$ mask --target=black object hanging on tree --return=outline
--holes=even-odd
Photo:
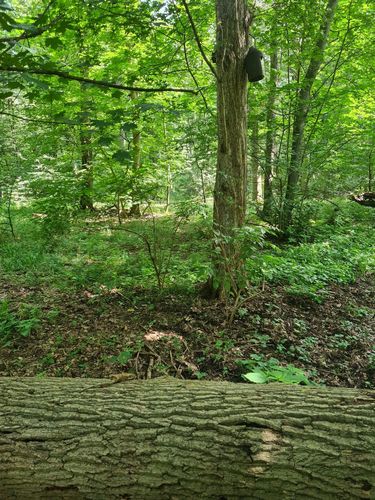
[[[262,62],[263,58],[263,53],[253,46],[249,50],[246,56],[244,61],[245,67],[248,77],[249,82],[256,82],[262,80],[264,77],[263,66]]]

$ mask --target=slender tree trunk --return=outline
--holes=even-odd
[[[371,148],[368,157],[368,191],[370,192],[372,191],[373,181],[373,148]]]
[[[171,201],[172,181],[172,175],[171,170],[170,159],[169,155],[165,155],[165,159],[167,166],[166,190],[166,201],[165,212],[168,214]],[[167,132],[165,114],[163,114],[163,133],[164,145],[166,144],[167,140]]]
[[[207,202],[206,191],[204,176],[203,172],[203,168],[200,167],[198,160],[197,161],[197,165],[199,169],[200,173],[201,186],[202,200],[205,205],[206,205]]]
[[[233,239],[235,230],[243,225],[246,211],[247,159],[247,77],[244,67],[244,61],[248,48],[248,33],[250,22],[250,17],[246,0],[216,0],[217,28],[216,45],[217,79],[218,144],[216,178],[214,193],[214,203],[213,224],[215,235],[214,268],[214,276],[212,282],[212,289],[215,294],[221,296],[226,295],[229,290],[237,287],[237,280],[241,267],[240,257]]]
[[[161,379],[139,382],[129,381],[103,388],[103,380],[67,379],[21,379],[1,378],[0,383],[0,498],[4,500],[121,500],[239,499],[276,500],[349,500],[375,498],[375,392],[346,389],[312,389],[274,384],[259,386],[213,382],[198,382]]]
[[[9,226],[13,239],[16,240],[16,236],[13,221],[12,212],[11,214],[12,200],[13,190],[13,186],[11,186],[8,193],[7,200],[7,217]]]
[[[82,122],[80,127],[79,136],[81,151],[81,170],[80,175],[81,179],[81,193],[79,202],[81,210],[94,210],[92,195],[94,178],[93,165],[93,156],[92,139],[89,128],[89,119],[90,103],[87,86],[82,82],[80,85],[80,108],[82,116]],[[88,71],[90,64],[81,29],[78,29],[75,34],[78,47],[78,57],[79,63],[82,69],[81,74],[84,78],[88,76]]]
[[[264,200],[262,214],[263,218],[267,220],[271,218],[274,201],[273,198],[272,179],[273,175],[273,162],[275,154],[275,114],[274,109],[275,105],[277,81],[278,59],[278,53],[276,48],[271,56],[270,67],[270,73],[269,90],[266,115],[266,126],[267,130],[266,135],[265,160],[264,175]]]
[[[311,97],[311,90],[318,73],[320,67],[323,61],[324,53],[328,38],[331,24],[338,1],[339,0],[328,0],[323,20],[321,24],[312,56],[299,90],[297,94],[292,136],[291,157],[288,166],[286,190],[280,225],[282,230],[286,231],[289,227],[292,221],[292,216],[296,198],[302,158],[303,148],[304,131]]]
[[[81,103],[82,121],[79,132],[80,136],[81,156],[81,173],[80,171],[81,183],[80,208],[83,210],[87,209],[93,211],[94,208],[92,196],[94,175],[93,170],[93,151],[91,134],[89,128],[89,120],[86,114],[89,110],[89,105],[86,86],[81,83]],[[87,77],[87,70],[85,70],[82,75]]]
[[[83,210],[89,209],[93,212],[94,208],[92,197],[93,183],[93,155],[91,137],[87,129],[87,125],[83,124],[80,131],[81,157],[81,181],[82,193],[80,197],[80,208]]]
[[[168,162],[167,169],[167,176],[166,195],[166,202],[165,211],[168,213],[171,201],[171,170],[170,165]]]
[[[132,144],[133,146],[133,171],[136,172],[138,171],[141,165],[141,133],[138,127],[133,130]],[[140,210],[140,203],[133,201],[132,205],[130,209],[130,215],[138,217],[141,215]],[[131,99],[134,100],[138,97],[138,93],[133,90],[130,94]],[[136,122],[140,121],[139,120],[139,112],[137,111],[135,118]]]
[[[259,169],[259,131],[258,120],[257,116],[254,116],[252,121],[251,128],[252,132],[251,135],[251,182],[252,188],[251,193],[252,201],[257,204],[259,197],[258,187]]]

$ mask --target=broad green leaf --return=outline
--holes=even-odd
[[[62,48],[64,45],[61,39],[57,37],[50,37],[46,39],[45,42],[46,47],[50,47],[53,49],[55,49]]]
[[[136,124],[134,123],[128,122],[130,123],[125,123],[121,126],[121,130],[125,132],[127,132],[136,128]]]
[[[248,381],[254,383],[258,384],[262,384],[267,383],[267,377],[263,372],[259,371],[255,372],[250,372],[243,375],[243,378]]]
[[[103,136],[98,139],[98,144],[104,146],[108,146],[112,144],[113,140],[113,138],[109,136]]]
[[[39,88],[44,89],[46,90],[50,88],[50,85],[46,82],[30,76],[31,75],[23,74],[23,78],[28,82],[33,84]]]
[[[117,150],[112,156],[112,158],[120,163],[126,162],[127,160],[131,159],[131,155],[129,151],[123,150]]]

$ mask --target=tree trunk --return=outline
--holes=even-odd
[[[168,213],[171,202],[171,168],[169,163],[168,162],[167,169],[167,176],[166,195],[166,201],[165,212]]]
[[[141,133],[139,128],[135,128],[132,135],[133,155],[133,169],[134,175],[137,175],[136,172],[140,168],[141,164]],[[140,210],[140,203],[133,201],[132,205],[130,209],[130,215],[133,216],[138,217],[141,215]],[[138,93],[133,90],[130,94],[131,99],[134,100],[138,97]],[[139,119],[139,110],[137,110],[135,114],[135,121],[138,125]],[[133,196],[134,199],[134,193]]]
[[[372,192],[373,174],[373,152],[374,150],[372,146],[371,148],[368,157],[368,191]]]
[[[197,165],[199,169],[200,175],[201,184],[201,188],[202,200],[205,206],[207,203],[206,190],[204,177],[203,170],[204,169],[199,166],[198,160],[195,161],[197,161]]]
[[[277,49],[275,49],[271,56],[270,67],[270,73],[269,90],[266,115],[266,126],[267,130],[266,135],[265,161],[264,174],[264,200],[262,212],[262,215],[265,220],[270,220],[272,214],[274,201],[273,198],[272,179],[273,173],[273,160],[275,152],[274,150],[275,146],[275,114],[274,110],[276,93],[278,62],[278,56]]]
[[[240,228],[244,223],[246,208],[247,162],[247,77],[244,66],[244,60],[248,50],[248,33],[250,22],[250,17],[246,0],[217,0],[216,5],[217,27],[216,43],[218,140],[216,179],[214,193],[214,214],[213,212],[215,239],[213,291],[218,295],[225,295],[230,288],[236,288],[236,277],[239,273],[241,266],[240,258],[233,240],[233,236],[236,228]]]
[[[89,112],[90,114],[90,98],[87,87],[84,83],[80,83],[80,98],[81,124],[79,132],[79,136],[81,149],[81,168],[80,177],[81,191],[79,203],[82,210],[89,210],[94,211],[94,208],[92,196],[94,176],[93,167],[93,158],[92,137],[89,129],[90,125]],[[79,28],[75,34],[78,47],[78,59],[81,70],[81,76],[85,78],[89,73],[90,62],[82,32]]]
[[[1,378],[0,383],[0,498],[7,500],[81,499],[96,500],[132,499],[136,500],[225,499],[229,500],[246,499],[272,500],[293,499],[346,500],[375,498],[375,392],[346,389],[307,388],[274,384],[262,386],[216,382],[179,381],[167,378],[140,382],[129,381],[105,387],[102,380],[78,379],[21,379]]]
[[[80,208],[83,210],[89,209],[93,212],[94,208],[92,197],[93,183],[93,154],[90,134],[87,130],[87,125],[83,124],[80,131],[81,155],[81,179],[82,193],[80,197]]]
[[[292,216],[296,198],[302,158],[304,131],[307,118],[309,105],[311,98],[311,90],[323,60],[324,52],[327,42],[331,24],[338,1],[339,0],[328,0],[325,13],[320,27],[315,46],[310,62],[300,88],[297,94],[292,136],[291,157],[288,167],[287,178],[287,185],[281,219],[280,229],[286,232],[292,221]]]
[[[254,116],[252,122],[251,127],[252,131],[251,138],[251,182],[252,188],[251,193],[252,201],[257,204],[259,197],[258,181],[259,173],[259,131],[258,120],[257,116]]]

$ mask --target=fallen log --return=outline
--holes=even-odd
[[[350,199],[361,205],[375,208],[375,192],[368,192],[358,195],[352,195]]]
[[[5,500],[83,499],[102,500],[129,499],[141,500],[176,499],[265,499],[338,499],[375,498],[375,391],[337,388],[307,388],[274,384],[262,386],[216,382],[170,380],[131,381],[106,386],[98,379],[60,379],[0,378],[0,499]]]

